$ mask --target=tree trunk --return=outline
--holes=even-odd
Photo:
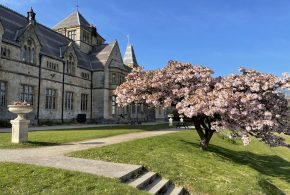
[[[203,139],[201,139],[200,144],[200,146],[203,151],[207,151],[208,150],[209,142],[211,140],[209,140],[205,138]]]
[[[208,149],[209,143],[215,131],[207,127],[211,125],[206,126],[204,122],[204,118],[195,118],[194,122],[195,128],[201,140],[200,142],[200,146],[203,151],[207,151]]]

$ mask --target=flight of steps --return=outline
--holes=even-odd
[[[146,170],[142,167],[143,168],[134,171],[121,178],[120,178],[122,182],[126,183],[131,186],[148,192],[151,194],[170,195],[185,195],[189,194],[183,187],[179,187],[174,185],[170,180],[163,178],[157,173],[148,171]]]

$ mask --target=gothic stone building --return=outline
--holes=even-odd
[[[6,7],[0,5],[0,44],[1,48],[0,67],[0,120],[8,121],[16,117],[7,110],[7,105],[11,104],[14,100],[26,101],[32,104],[34,109],[32,113],[28,114],[28,118],[35,123],[48,120],[67,121],[75,120],[80,114],[90,121],[112,121],[120,116],[130,118],[139,118],[139,120],[148,120],[153,115],[155,119],[155,114],[150,113],[146,106],[140,105],[135,105],[125,108],[118,108],[116,104],[116,100],[113,92],[117,85],[121,84],[124,80],[126,75],[130,72],[132,67],[138,66],[132,45],[128,45],[126,51],[125,56],[123,61],[117,41],[107,44],[105,40],[97,31],[96,27],[92,25],[81,15],[79,11],[76,11],[58,23],[51,29],[36,22],[36,15],[32,9],[28,11],[26,17]]]

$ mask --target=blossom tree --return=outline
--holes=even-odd
[[[213,78],[213,72],[210,68],[201,66],[194,66],[190,64],[182,63],[174,61],[169,61],[168,65],[163,69],[152,71],[143,71],[140,67],[135,69],[127,77],[127,81],[118,87],[115,92],[117,96],[117,103],[122,106],[125,106],[132,103],[145,103],[158,107],[166,107],[175,106],[179,113],[193,119],[196,130],[201,140],[200,145],[203,150],[207,150],[212,135],[216,132],[220,132],[227,128],[231,133],[231,137],[241,137],[244,144],[247,145],[250,141],[251,135],[272,146],[285,146],[290,147],[278,133],[282,133],[290,135],[290,123],[289,125],[290,114],[287,100],[281,90],[283,88],[289,88],[290,76],[286,73],[283,79],[273,75],[260,73],[253,70],[240,68],[241,75],[233,74],[223,77]]]

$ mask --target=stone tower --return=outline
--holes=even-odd
[[[73,40],[79,47],[82,52],[87,53],[91,52],[93,47],[96,46],[103,44],[106,40],[100,35],[99,35],[95,26],[90,24],[81,14],[78,9],[76,10],[67,17],[54,26],[52,29],[56,31]]]

